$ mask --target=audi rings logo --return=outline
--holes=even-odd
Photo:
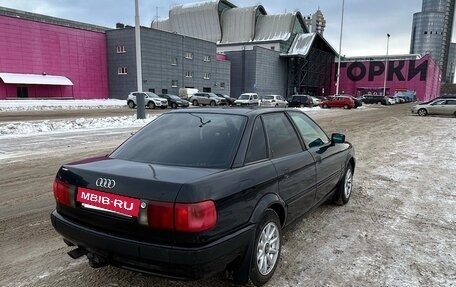
[[[114,188],[116,184],[115,180],[111,179],[103,178],[98,178],[95,183],[97,187],[101,187],[105,188],[110,189]]]

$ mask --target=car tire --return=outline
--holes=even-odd
[[[326,105],[328,104],[324,104],[323,103],[322,108],[330,108]]]
[[[197,100],[195,100],[192,102],[193,106],[199,106],[199,104]]]
[[[173,109],[177,109],[177,104],[176,103],[172,103],[171,106]]]
[[[261,286],[268,282],[273,275],[278,265],[281,249],[282,231],[279,217],[275,211],[271,209],[266,209],[264,213],[263,217],[257,226],[255,241],[255,248],[253,254],[251,268],[249,273],[251,282],[256,286]]]
[[[304,108],[306,106],[304,104],[300,104],[300,108]]]
[[[345,205],[349,200],[351,196],[353,188],[353,168],[351,164],[348,164],[344,172],[345,172],[344,176],[343,177],[339,183],[337,187],[336,192],[334,196],[334,203],[338,205]]]
[[[210,104],[210,106],[215,106],[216,105],[215,101],[211,101]]]
[[[420,116],[427,116],[428,113],[426,109],[422,108],[418,110],[417,114]]]
[[[278,108],[280,106],[277,104],[276,103],[275,108]]]
[[[456,111],[454,114],[455,118],[456,116]]]
[[[147,105],[149,109],[155,109],[155,103],[154,105],[153,101],[149,101],[149,103]]]
[[[348,105],[344,105],[343,109],[344,108],[345,109],[349,109],[349,106]]]
[[[135,104],[131,99],[130,102],[129,100],[127,104],[128,106],[128,107],[132,109],[135,108],[136,105]]]

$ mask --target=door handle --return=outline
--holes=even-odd
[[[289,172],[291,171],[287,168],[286,169],[282,169],[283,175],[283,179],[285,180],[289,178],[290,178]]]
[[[321,164],[322,160],[321,156],[316,156],[315,159],[318,164]]]

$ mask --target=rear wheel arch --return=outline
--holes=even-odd
[[[284,203],[278,195],[270,193],[262,197],[255,207],[250,218],[250,223],[259,223],[262,218],[265,211],[269,208],[275,211],[279,217],[282,227],[286,221],[286,209]]]

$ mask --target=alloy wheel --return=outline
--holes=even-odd
[[[269,274],[274,268],[278,259],[280,244],[280,233],[277,225],[273,222],[269,222],[263,229],[261,233],[258,241],[257,250],[257,266],[260,274],[264,276]]]

